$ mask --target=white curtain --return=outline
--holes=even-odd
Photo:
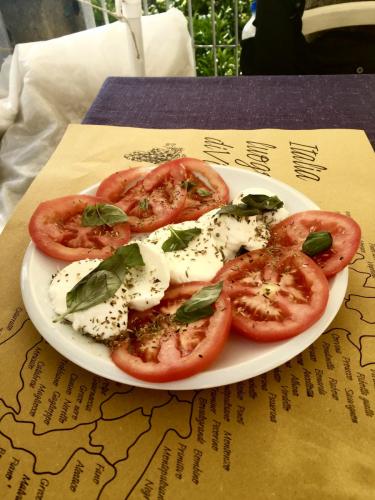
[[[0,75],[0,135],[3,134],[0,147],[0,231],[17,202],[55,149],[69,123],[80,122],[107,76],[135,76],[135,69],[132,48],[133,41],[127,25],[121,21],[110,24],[48,41],[20,44],[16,47],[13,55],[4,62]],[[142,17],[142,25],[146,76],[195,76],[194,57],[186,20],[182,13],[173,8],[165,13]]]

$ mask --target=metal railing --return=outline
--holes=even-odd
[[[233,6],[232,10],[233,18],[230,23],[233,31],[233,35],[228,43],[218,40],[217,23],[217,6],[220,2],[213,0],[208,1],[211,29],[211,40],[207,43],[200,43],[197,39],[194,29],[194,13],[192,0],[186,0],[185,10],[184,14],[187,16],[189,31],[192,39],[193,49],[197,61],[197,51],[204,51],[211,54],[212,60],[212,74],[218,76],[218,67],[219,51],[223,49],[229,49],[233,53],[231,58],[233,70],[232,74],[239,75],[240,30],[239,25],[240,16],[239,7],[239,0],[233,0]],[[101,9],[103,23],[109,23],[113,20],[107,11],[113,11],[113,0],[96,0],[96,2],[91,0],[95,10],[95,5]],[[155,12],[155,3],[151,0],[142,0],[142,5],[143,15],[148,15]],[[164,9],[167,10],[176,4],[172,0],[165,0],[165,2],[158,2],[158,8],[160,12],[160,5],[164,3]],[[246,10],[249,11],[250,0],[248,0]]]

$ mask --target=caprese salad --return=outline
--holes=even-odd
[[[352,218],[337,213],[318,210],[289,214],[276,194],[255,186],[248,188],[230,201],[228,187],[220,175],[207,163],[193,158],[179,158],[165,163],[153,169],[139,167],[117,172],[103,180],[94,196],[74,195],[40,203],[30,220],[29,229],[34,244],[45,254],[71,263],[61,269],[51,280],[49,296],[57,321],[67,321],[77,331],[109,346],[113,362],[128,374],[145,381],[164,382],[189,377],[203,370],[215,360],[224,347],[230,332],[236,332],[254,341],[267,342],[285,339],[303,332],[321,317],[326,307],[329,294],[328,279],[346,266],[355,254],[360,243],[360,228]]]

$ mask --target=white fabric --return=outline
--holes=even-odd
[[[0,150],[0,232],[14,207],[40,169],[45,164],[60,140],[68,124],[81,121],[107,76],[135,76],[135,67],[132,56],[133,40],[126,24],[120,21],[107,25],[47,41],[20,44],[16,47],[13,55],[4,62],[0,75],[0,137],[3,132]],[[172,8],[165,13],[142,17],[142,25],[146,76],[196,76],[192,47],[185,17],[176,9]]]

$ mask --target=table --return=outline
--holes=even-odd
[[[332,499],[371,499],[375,490],[375,436],[373,430],[375,414],[375,235],[373,222],[375,173],[373,148],[361,130],[295,130],[317,127],[364,127],[374,146],[372,75],[343,77],[293,77],[186,79],[108,79],[84,120],[85,125],[71,125],[54,154],[34,181],[0,237],[3,262],[0,292],[0,346],[1,366],[0,389],[0,490],[5,498],[17,498],[158,499],[278,500],[327,498]],[[117,170],[154,161],[156,156],[170,153],[170,149],[193,156],[263,172],[297,189],[326,209],[350,213],[362,226],[362,241],[357,255],[350,267],[347,295],[336,317],[317,340],[287,362],[258,376],[220,387],[159,390],[112,382],[80,367],[76,357],[70,362],[38,334],[22,299],[18,278],[29,239],[27,227],[31,213],[42,200],[80,192]],[[40,275],[32,281],[23,266],[23,276],[45,291],[46,285]],[[64,338],[51,328],[57,341],[73,339],[70,329]],[[55,263],[46,272],[47,282],[56,270]],[[43,311],[48,311],[49,300],[38,302]]]
[[[83,121],[86,124],[96,124],[156,128],[248,129],[267,128],[307,129],[322,128],[356,128],[365,130],[371,143],[375,148],[375,75],[357,75],[265,76],[242,77],[182,78],[128,78],[112,77],[107,79]]]

